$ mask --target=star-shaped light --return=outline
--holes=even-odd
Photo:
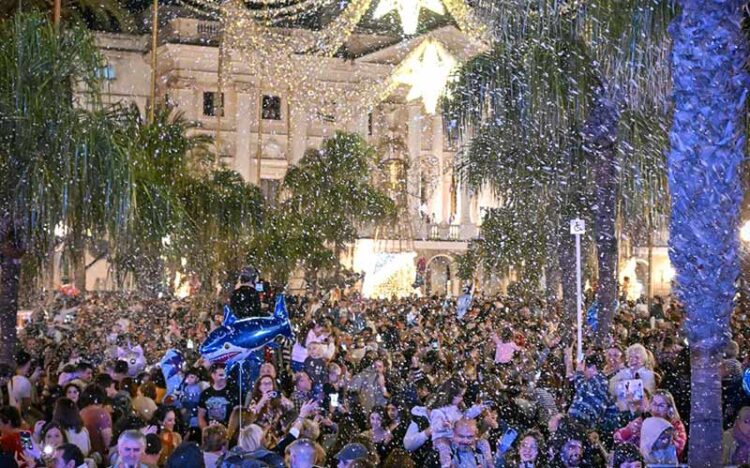
[[[406,99],[410,101],[421,97],[427,113],[434,114],[440,97],[443,92],[453,70],[458,62],[437,40],[429,39],[419,45],[396,70],[393,78],[396,83],[409,85],[410,89]]]
[[[445,14],[445,8],[440,0],[380,0],[378,5],[373,14],[374,19],[381,18],[390,12],[394,10],[398,12],[403,32],[409,35],[415,34],[417,29],[419,13],[421,8],[427,9],[441,15]]]

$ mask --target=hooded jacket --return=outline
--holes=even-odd
[[[656,417],[649,417],[644,420],[641,429],[640,450],[645,462],[661,464],[678,463],[678,461],[675,444],[671,443],[667,448],[655,450],[653,446],[665,430],[672,429],[672,424],[668,421],[662,418]]]

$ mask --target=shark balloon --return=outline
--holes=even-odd
[[[200,352],[203,357],[212,363],[223,363],[229,367],[250,357],[255,351],[259,351],[279,337],[293,339],[293,332],[289,319],[283,294],[278,294],[273,316],[267,317],[255,317],[238,320],[229,307],[225,306],[223,324],[210,333],[200,348]]]

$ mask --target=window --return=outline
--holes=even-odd
[[[260,189],[263,196],[267,203],[272,206],[276,206],[277,199],[280,186],[280,180],[276,179],[265,179],[261,178]]]
[[[101,79],[109,81],[115,80],[116,76],[115,70],[113,66],[108,64],[96,70],[96,76]]]
[[[278,96],[272,96],[264,95],[262,98],[262,119],[267,120],[281,120],[281,98]]]
[[[206,116],[224,116],[224,94],[219,95],[219,93],[215,92],[203,92],[203,115]]]

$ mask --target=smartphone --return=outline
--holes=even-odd
[[[256,291],[259,292],[264,292],[263,283],[256,283],[255,286]]]
[[[377,334],[376,337],[376,341],[377,343],[381,343],[382,341],[382,336],[379,334]]]
[[[339,397],[338,393],[331,393],[333,394],[329,394],[330,401],[331,406],[334,407],[334,408],[339,406],[339,402],[338,401]]]
[[[341,346],[342,350],[345,351],[347,350],[347,346],[346,345],[342,343]]]
[[[31,436],[31,432],[27,431],[21,431],[19,433],[21,445],[24,450],[28,450],[30,451],[34,449],[33,444]]]
[[[274,391],[269,391],[271,392],[268,392],[269,397],[273,399],[278,398],[278,392]]]
[[[438,341],[432,341],[431,346],[433,349],[437,350],[439,345]]]
[[[194,343],[192,339],[188,339],[187,344],[187,349],[194,349]]]
[[[509,427],[503,435],[501,439],[498,443],[498,447],[503,453],[509,449],[512,445],[518,435],[517,430],[511,427]]]

